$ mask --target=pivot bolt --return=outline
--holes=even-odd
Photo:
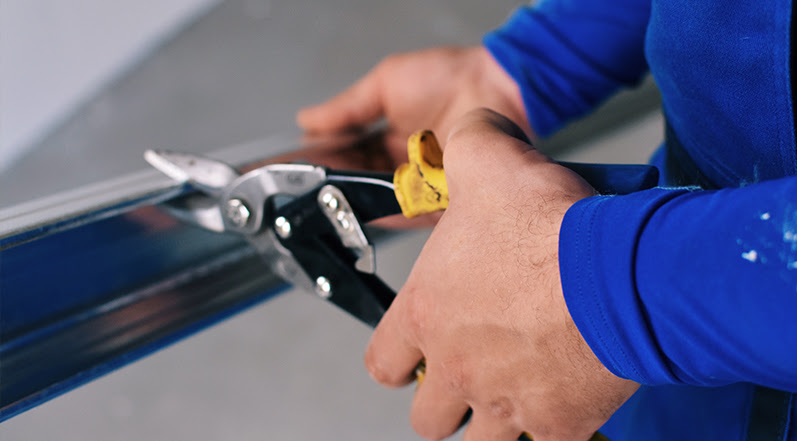
[[[281,217],[276,218],[274,223],[276,232],[281,238],[286,239],[291,236],[291,223],[283,216],[279,216]]]
[[[242,228],[247,224],[251,214],[243,201],[239,199],[231,199],[227,202],[226,209],[226,217],[237,227]]]
[[[338,209],[339,205],[339,201],[331,192],[327,192],[322,195],[322,201],[325,206],[329,209],[333,211]]]
[[[342,229],[346,231],[351,231],[353,225],[346,213],[342,211],[338,211],[336,214],[336,219]]]
[[[316,280],[316,288],[318,293],[322,298],[327,299],[331,297],[332,293],[332,289],[331,282],[327,278],[323,276],[319,276]]]

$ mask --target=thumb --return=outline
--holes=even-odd
[[[379,120],[384,114],[383,100],[382,75],[380,68],[375,68],[349,88],[324,103],[302,109],[297,113],[296,122],[304,130],[310,132],[330,132],[365,127]]]
[[[472,110],[460,117],[451,129],[446,143],[450,142],[452,138],[466,136],[475,132],[481,132],[506,135],[519,140],[526,144],[533,145],[525,131],[518,126],[515,122],[505,116],[487,108],[480,108]]]
[[[443,159],[449,189],[450,209],[460,194],[475,191],[473,185],[484,190],[484,183],[490,183],[491,191],[509,195],[517,192],[519,183],[524,182],[528,184],[529,174],[539,174],[538,166],[552,162],[548,157],[533,148],[524,132],[511,120],[489,109],[477,109],[469,112],[457,120],[450,132],[447,140]]]
[[[465,187],[464,193],[473,192],[474,188],[486,188],[485,183],[492,184],[489,188],[497,194],[513,195],[517,193],[520,185],[549,199],[546,204],[556,200],[568,202],[567,208],[577,200],[596,194],[595,190],[577,173],[555,162],[549,157],[532,146],[524,132],[511,120],[489,109],[478,109],[468,113],[459,119],[451,129],[443,159],[449,186],[450,210],[458,196],[461,187]]]

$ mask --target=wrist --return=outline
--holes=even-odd
[[[477,61],[479,67],[479,87],[486,92],[498,97],[502,105],[502,109],[496,109],[503,113],[521,127],[533,141],[538,140],[529,124],[519,85],[509,74],[484,45],[472,47],[473,56]]]

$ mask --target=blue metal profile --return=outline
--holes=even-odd
[[[168,179],[152,169],[0,211],[0,422],[162,348],[279,293],[288,285],[271,272],[260,256],[240,236],[215,233],[177,220],[156,205],[190,194],[193,189]],[[389,167],[373,149],[379,145],[377,138],[345,136],[302,141],[298,145],[276,137],[269,142],[298,146],[298,152],[280,158],[286,162],[300,155],[317,163],[335,162],[341,158],[368,169]],[[226,150],[222,155],[235,163],[256,167],[264,149],[262,141]]]
[[[163,176],[153,169],[0,210],[0,422],[190,335],[282,291],[288,285],[269,272],[258,255],[239,237],[215,233],[180,222],[158,208],[156,204],[188,194],[192,190]],[[262,156],[263,144],[258,142],[231,149],[224,155],[238,163],[251,163]]]
[[[151,206],[146,206],[106,219],[89,223],[32,241],[24,241],[0,252],[0,422],[93,379],[155,351],[279,292],[286,285],[265,270],[262,262],[246,244],[234,237],[216,234],[182,224]]]

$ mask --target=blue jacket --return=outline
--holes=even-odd
[[[778,395],[783,416],[778,423],[787,440],[797,441],[797,231],[797,153],[790,72],[790,30],[792,14],[790,0],[748,1],[714,0],[544,0],[533,7],[519,9],[502,27],[486,36],[483,43],[519,85],[531,125],[540,136],[549,135],[574,118],[587,113],[620,88],[635,85],[650,70],[659,87],[668,124],[667,148],[661,148],[652,161],[663,170],[662,187],[626,196],[599,196],[582,200],[569,210],[560,231],[560,265],[565,299],[578,328],[602,363],[616,375],[642,383],[642,387],[611,419],[602,430],[612,441],[635,440],[745,440],[758,385],[789,392]],[[701,179],[675,181],[684,170],[695,172]],[[702,183],[713,191],[673,185]]]

